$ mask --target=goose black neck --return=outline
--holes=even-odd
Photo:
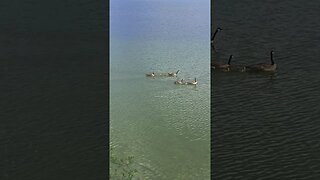
[[[229,66],[230,65],[232,57],[232,55],[230,55],[228,62]]]
[[[271,56],[271,65],[274,65],[273,55],[273,51],[272,50],[270,54]]]
[[[213,35],[211,40],[213,41],[215,37],[219,30],[217,28]]]

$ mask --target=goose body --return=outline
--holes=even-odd
[[[215,69],[229,70],[231,65],[231,60],[233,57],[233,55],[230,55],[228,62],[229,63],[223,64],[225,63],[213,63],[212,68]]]
[[[189,85],[197,85],[197,82],[196,77],[193,81],[186,83]]]
[[[182,85],[196,85],[197,83],[196,77],[193,81],[189,82],[184,81],[184,79],[178,80],[174,82],[175,84]]]
[[[176,71],[178,72],[172,72],[168,73],[168,76],[174,77],[177,76],[177,75],[180,70]]]
[[[262,64],[257,64],[249,66],[245,66],[244,71],[249,70],[258,71],[262,71],[271,72],[276,70],[277,66],[276,64],[268,64],[260,63]]]
[[[146,76],[150,77],[154,77],[155,75],[155,73],[153,72],[151,73],[147,73]]]
[[[226,69],[230,67],[230,64],[217,63],[213,63],[213,69]]]
[[[272,51],[270,52],[271,60],[270,58],[271,62],[270,64],[263,63],[255,64],[249,66],[245,66],[243,69],[243,71],[248,71],[246,70],[253,71],[259,71],[270,72],[274,72],[276,69],[277,68],[277,64],[274,63],[273,57],[274,51]]]
[[[179,85],[185,84],[185,82],[182,78],[181,80],[178,80],[173,83],[177,84],[181,84]]]

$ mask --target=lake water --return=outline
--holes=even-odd
[[[243,1],[229,0],[215,0],[214,5],[214,27],[220,26],[223,30],[218,33],[215,42],[216,52],[212,53],[213,61],[219,61],[226,62],[230,54],[234,54],[233,64],[245,64],[265,62],[270,62],[269,53],[272,48],[275,52],[275,61],[278,65],[278,70],[274,75],[238,73],[223,73],[213,72],[212,77],[212,98],[211,102],[212,114],[211,122],[212,126],[212,175],[217,179],[320,179],[320,145],[319,141],[320,135],[320,109],[319,105],[320,97],[319,91],[320,87],[319,55],[320,43],[320,20],[319,16],[320,2],[315,0],[305,1],[298,0],[272,1],[263,0],[259,1],[247,0]]]
[[[106,1],[90,1],[86,0],[68,1],[48,1],[30,0],[21,2],[8,0],[3,0],[0,7],[0,22],[1,26],[0,35],[0,118],[1,122],[0,129],[0,179],[22,179],[26,180],[43,179],[99,179],[104,180],[108,178],[107,168],[107,137],[108,133],[107,122],[108,117],[107,106],[108,93],[107,78],[104,74],[107,68],[108,49],[107,44],[107,16]]]
[[[111,0],[110,5],[110,145],[115,148],[115,152],[119,157],[134,156],[133,166],[138,170],[136,179],[210,179],[210,60],[210,1],[198,1],[166,0],[162,1],[152,0],[119,1]],[[147,78],[144,73],[153,72],[171,72],[179,70],[178,77],[165,77]],[[175,85],[174,81],[178,78],[183,78],[190,81],[197,77],[198,84],[196,87],[192,86]]]

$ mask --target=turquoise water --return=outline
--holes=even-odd
[[[119,156],[134,156],[134,166],[138,171],[136,179],[209,179],[210,175],[210,48],[209,36],[210,28],[210,3],[206,1],[199,2],[187,1],[150,1],[140,0],[132,2],[123,1],[118,3],[114,0],[111,4],[110,11],[110,26],[111,30],[110,43],[110,145],[114,147]],[[171,72],[180,70],[178,77],[147,78],[144,73],[153,72]],[[182,78],[190,81],[197,77],[198,86],[183,86],[175,85],[174,82],[178,78]]]

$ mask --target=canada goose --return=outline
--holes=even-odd
[[[243,69],[243,71],[248,71],[246,70],[253,71],[257,71],[274,72],[276,70],[277,66],[278,65],[274,63],[273,56],[274,52],[273,49],[270,53],[270,56],[271,64],[261,63],[248,66],[245,66]]]
[[[211,45],[213,45],[213,42],[215,38],[217,33],[222,30],[219,26],[211,37]]]
[[[212,47],[214,51],[216,51],[213,43],[214,43],[214,39],[215,39],[217,33],[222,30],[219,26],[211,37],[211,47]]]
[[[180,70],[176,71],[178,72],[172,72],[168,73],[168,76],[174,77],[177,76],[177,75]]]
[[[187,83],[190,85],[196,85],[197,83],[196,77],[193,81]]]
[[[230,70],[231,60],[233,57],[233,55],[230,55],[229,59],[227,64],[215,63],[214,62],[212,68],[215,69],[220,69],[229,71]]]
[[[155,75],[155,73],[153,72],[151,73],[146,74],[146,76],[150,77],[154,77]]]

